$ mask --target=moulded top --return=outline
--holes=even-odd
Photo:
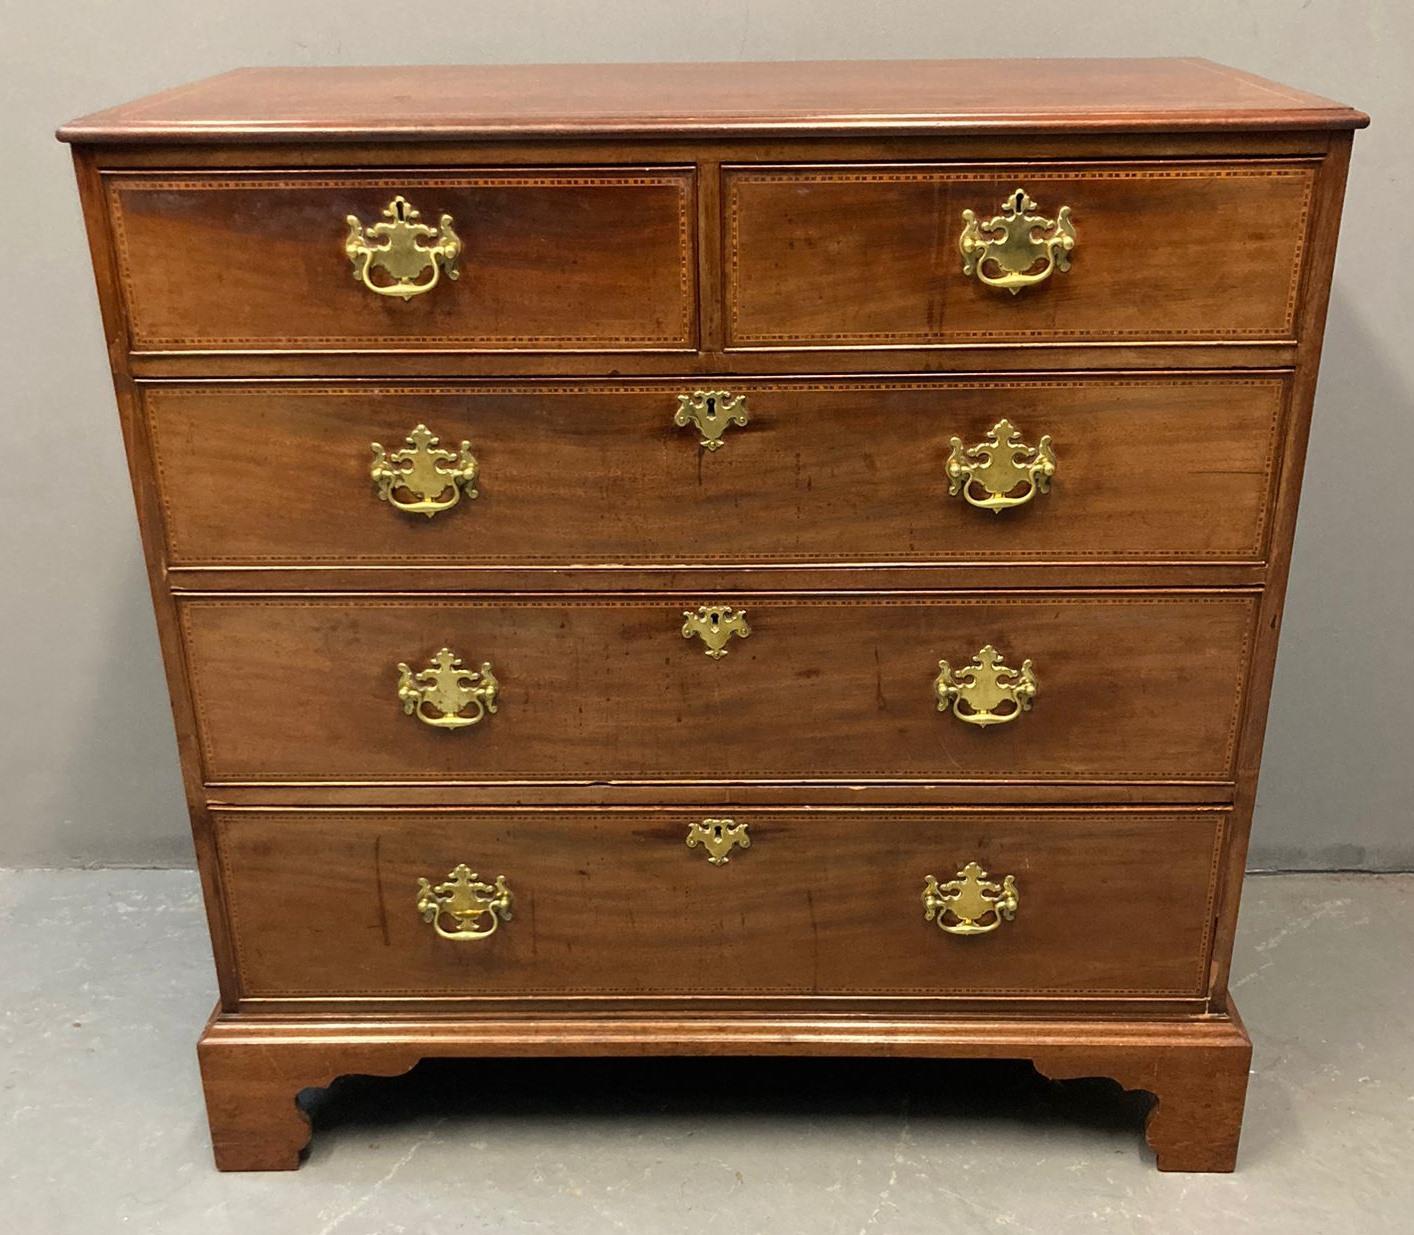
[[[427,66],[242,68],[74,120],[57,131],[61,140],[78,143],[177,143],[357,141],[765,135],[902,134],[1077,131],[1106,132],[1354,129],[1369,123],[1359,110],[1202,59],[1053,59]]]

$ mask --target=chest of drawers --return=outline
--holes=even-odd
[[[222,1169],[293,1168],[309,1133],[294,1097],[343,1073],[397,1074],[427,1056],[794,1053],[1026,1058],[1049,1077],[1107,1076],[1157,1097],[1147,1130],[1161,1170],[1232,1169],[1251,1047],[1227,991],[1227,976],[1347,161],[1359,112],[1198,60],[242,71],[83,119],[61,130],[75,157],[170,688],[222,997],[199,1046],[215,1155]]]

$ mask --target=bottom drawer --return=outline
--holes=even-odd
[[[857,810],[611,810],[537,809],[424,812],[215,810],[226,908],[245,998],[604,996],[836,996],[1197,998],[1205,994],[1216,885],[1227,811]],[[720,853],[715,830],[693,826],[729,815],[750,843]],[[925,876],[937,876],[933,921],[925,918]],[[511,895],[508,918],[497,912],[497,876]],[[483,881],[479,889],[454,876],[463,863]]]

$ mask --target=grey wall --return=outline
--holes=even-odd
[[[1357,141],[1252,854],[1256,866],[1414,868],[1414,658],[1410,652],[1414,343],[1410,208],[1414,179],[1414,7],[1405,0],[1198,0],[1160,6],[1116,0],[1029,5],[1027,24],[992,18],[985,0],[643,2],[596,0],[518,0],[514,3],[364,0],[244,0],[239,5],[171,0],[52,1],[47,6],[3,0],[0,233],[0,335],[4,438],[0,508],[5,574],[0,604],[0,865],[187,864],[192,860],[172,734],[68,154],[50,136],[56,124],[86,111],[241,64],[306,64],[946,57],[996,55],[1206,55],[1363,107],[1375,122]],[[1002,47],[987,37],[998,25],[1007,31]]]

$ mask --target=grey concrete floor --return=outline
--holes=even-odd
[[[1159,1175],[1139,1133],[1146,1100],[1100,1080],[1046,1084],[1025,1065],[867,1061],[436,1062],[400,1080],[347,1079],[313,1100],[316,1131],[309,1158],[298,1174],[220,1175],[211,1166],[193,1045],[215,993],[195,876],[181,871],[0,872],[0,1230],[26,1235],[135,1231],[150,1235],[403,1235],[645,1232],[654,1235],[887,1235],[1000,1229],[1018,1232],[1414,1232],[1414,978],[1414,876],[1270,876],[1248,882],[1233,983],[1257,1047],[1242,1150],[1235,1176]]]

